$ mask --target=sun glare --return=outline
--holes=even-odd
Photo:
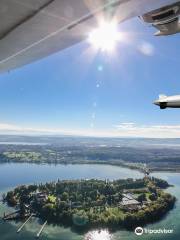
[[[94,30],[89,34],[89,38],[88,40],[90,44],[97,49],[101,50],[102,51],[113,51],[117,43],[117,42],[121,40],[121,33],[118,31],[117,24],[113,22],[109,22],[111,23],[102,23],[99,28],[98,28]]]
[[[109,232],[108,230],[101,230],[97,231],[99,230],[93,230],[95,231],[91,231],[85,235],[85,240],[112,240],[112,236]]]

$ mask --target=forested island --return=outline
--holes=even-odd
[[[174,207],[176,198],[163,190],[170,186],[166,181],[148,176],[141,179],[121,179],[112,181],[106,180],[91,179],[73,180],[58,180],[57,182],[53,182],[42,184],[25,185],[17,187],[13,190],[8,192],[4,197],[4,201],[17,210],[17,218],[22,220],[27,218],[32,214],[37,217],[50,223],[63,225],[85,230],[94,227],[107,227],[110,229],[117,229],[121,227],[128,229],[132,229],[137,226],[142,226],[148,223],[156,221],[162,218],[168,211]]]

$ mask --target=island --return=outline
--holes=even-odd
[[[160,219],[167,214],[169,210],[173,208],[176,200],[176,198],[163,190],[170,186],[166,181],[154,177],[146,176],[141,179],[134,179],[130,178],[126,179],[110,180],[89,179],[73,180],[60,180],[53,182],[42,184],[35,184],[19,186],[4,195],[4,201],[9,205],[16,209],[16,218],[23,220],[33,215],[49,223],[58,224],[83,229],[95,228],[99,227],[113,229],[117,229],[121,227],[128,229],[133,229],[137,226],[142,226],[148,223],[151,223]],[[4,220],[9,220],[5,216]]]

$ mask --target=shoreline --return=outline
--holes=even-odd
[[[132,170],[136,170],[142,173],[143,173],[143,169],[141,167],[135,166],[130,166],[130,165],[119,162],[119,163],[103,161],[98,161],[90,160],[80,161],[62,162],[41,161],[27,161],[23,160],[25,161],[0,161],[0,165],[3,164],[14,164],[29,164],[42,165],[46,164],[49,165],[76,165],[80,164],[85,165],[97,165],[105,165],[114,166],[131,169]],[[150,173],[162,172],[179,173],[180,173],[180,165],[178,169],[176,168],[155,168],[148,167]],[[139,163],[134,163],[137,164]]]

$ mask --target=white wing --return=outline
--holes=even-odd
[[[100,15],[116,16],[119,22],[145,13],[160,7],[178,1],[168,0],[98,0],[27,0],[0,0],[0,72],[10,70],[32,62],[69,47],[87,37],[89,31],[97,26],[97,20]]]

